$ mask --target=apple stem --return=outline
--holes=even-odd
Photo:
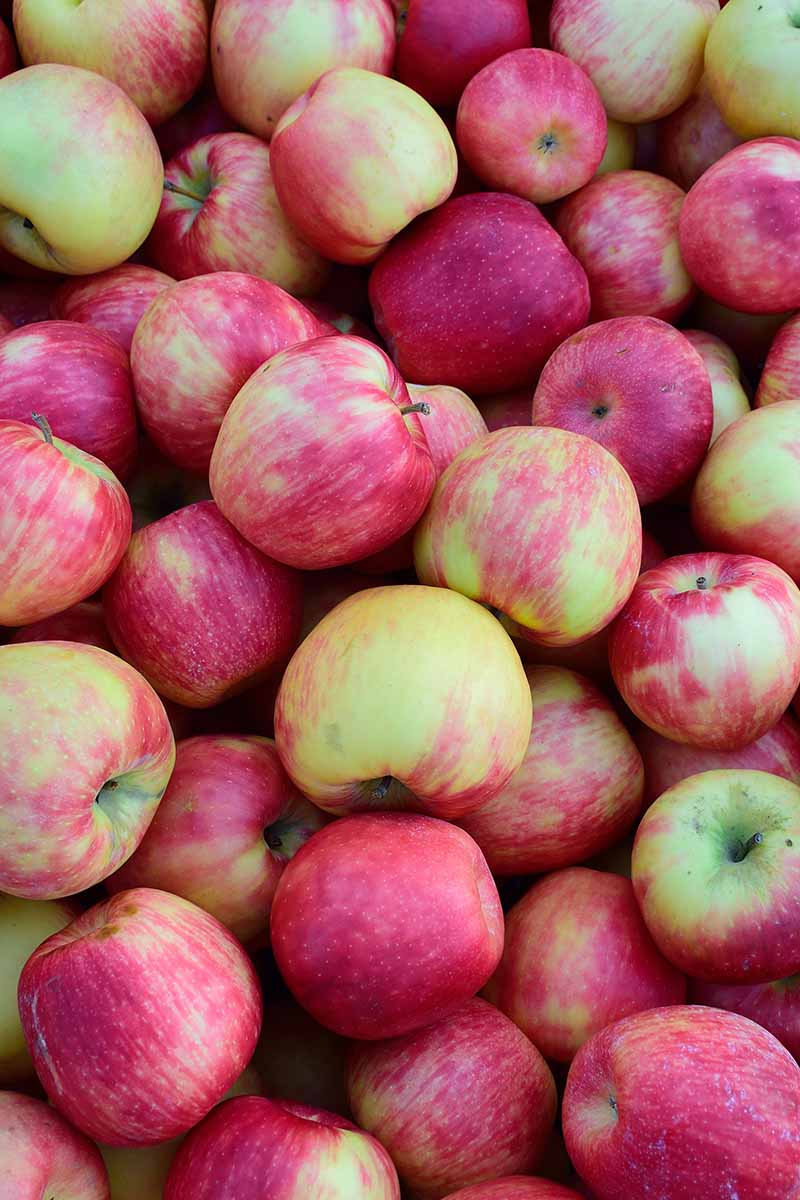
[[[425,402],[417,402],[400,408],[400,413],[404,416],[413,413],[420,413],[424,415],[429,415],[431,410],[429,404]]]
[[[763,834],[760,832],[756,832],[745,842],[741,843],[737,851],[733,857],[733,861],[737,863],[743,861],[754,847],[763,843]]]
[[[46,417],[36,412],[31,412],[31,421],[39,428],[43,435],[45,442],[50,445],[54,445],[52,430]]]
[[[177,194],[191,199],[201,204],[205,202],[206,197],[197,194],[185,188],[183,188],[165,179],[163,186],[164,190],[174,194]]]
[[[708,587],[708,582],[707,577],[701,576],[696,578],[696,586],[698,590],[706,590]]]
[[[391,787],[393,780],[392,775],[387,775],[380,779],[373,788],[370,794],[370,799],[376,803],[382,801],[388,793]]]

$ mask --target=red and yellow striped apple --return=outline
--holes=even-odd
[[[710,445],[714,443],[726,427],[750,411],[750,400],[743,384],[739,362],[732,349],[721,339],[705,331],[693,329],[682,329],[682,334],[700,355],[707,370],[712,391],[713,415],[713,426],[711,434]]]
[[[771,344],[760,376],[755,398],[756,407],[760,407],[786,400],[800,400],[800,316],[795,316],[786,321],[777,332]]]
[[[89,1139],[75,1129],[55,1111],[40,1100],[14,1092],[2,1091],[0,1095],[0,1180],[8,1200],[101,1200],[110,1200],[109,1178],[99,1152]]]
[[[54,318],[88,325],[113,337],[129,355],[135,329],[148,306],[155,297],[175,282],[171,277],[150,267],[131,263],[126,263],[109,271],[65,281],[58,289],[53,298],[51,309]]]

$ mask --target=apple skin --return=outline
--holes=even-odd
[[[368,289],[376,325],[405,379],[412,382],[455,385],[474,397],[532,385],[547,358],[563,339],[585,325],[589,314],[589,292],[585,272],[537,208],[521,198],[499,193],[477,193],[454,198],[422,218],[396,239],[373,270]]]
[[[670,113],[686,100],[702,74],[704,49],[709,29],[719,12],[719,0],[655,0],[648,6],[647,21],[643,21],[638,0],[554,0],[551,11],[549,28],[551,48],[571,58],[583,68],[598,90],[609,116],[620,121],[638,124],[653,121]]]
[[[457,172],[456,150],[444,121],[422,97],[396,80],[355,67],[341,67],[326,72],[289,107],[277,123],[270,145],[270,162],[279,204],[301,238],[325,257],[345,264],[367,264],[376,260],[394,236],[419,215],[442,204],[454,189]]]
[[[715,300],[736,310],[760,314],[778,313],[800,307],[800,280],[795,269],[800,247],[800,224],[797,219],[797,197],[800,184],[800,142],[785,137],[767,137],[743,144],[728,152],[705,172],[689,192],[680,214],[680,250],[684,263],[697,285]],[[770,272],[763,272],[763,261],[770,261]]]
[[[0,78],[10,74],[18,68],[17,53],[15,40],[10,29],[0,21]]]
[[[632,858],[632,882],[644,920],[661,952],[680,969],[698,979],[726,983],[768,982],[800,971],[800,935],[797,928],[800,909],[800,786],[767,772],[739,769],[709,771],[688,777],[668,790],[647,810],[637,831]]]
[[[211,134],[239,131],[239,126],[223,109],[212,86],[208,85],[200,88],[191,99],[171,118],[154,130],[164,163],[198,140]]]
[[[55,614],[92,595],[112,573],[127,547],[131,529],[131,506],[123,487],[105,464],[57,437],[50,444],[38,427],[16,421],[0,420],[0,493],[4,498],[0,518],[0,625],[22,626]]]
[[[537,882],[507,913],[505,946],[501,962],[482,994],[515,1022],[550,1061],[569,1063],[586,1040],[607,1026],[637,1011],[684,1003],[687,983],[683,975],[660,954],[641,916],[630,880],[618,875],[577,866],[554,872]]]
[[[415,536],[415,563],[420,582],[456,590],[493,607],[518,624],[517,633],[546,645],[566,646],[580,642],[605,627],[626,603],[636,579],[641,559],[641,515],[634,487],[623,467],[605,449],[587,437],[556,429],[512,427],[495,432],[462,451],[441,477]]]
[[[706,552],[670,558],[640,577],[629,600],[610,632],[609,659],[615,684],[630,710],[654,731],[674,741],[710,750],[738,750],[761,737],[785,712],[800,682],[800,591],[785,572],[768,560],[746,555]]]
[[[538,1164],[553,1126],[557,1105],[555,1081],[541,1053],[511,1021],[483,999],[473,998],[439,1023],[398,1038],[359,1044],[350,1052],[346,1083],[355,1120],[387,1149],[404,1184],[418,1200],[438,1200],[452,1190],[502,1174],[531,1170]]]
[[[690,981],[690,999],[692,1003],[736,1013],[757,1023],[779,1040],[796,1060],[800,1055],[800,978],[796,975],[785,979],[753,984],[731,984]]]
[[[212,452],[224,415],[238,391],[260,365],[280,350],[330,331],[327,326],[281,289],[268,281],[238,272],[217,272],[180,282],[154,299],[137,326],[132,345],[131,362],[139,415],[148,437],[165,456],[182,468],[207,474]]]
[[[21,328],[0,340],[0,419],[30,422],[32,412],[44,411],[54,435],[104,462],[121,481],[129,478],[137,457],[137,425],[131,372],[126,352],[105,332],[66,319],[46,321]]]
[[[709,444],[713,445],[725,428],[750,411],[750,401],[742,381],[741,371],[737,357],[729,346],[713,334],[700,330],[682,329],[682,333],[703,359],[711,384],[713,408],[713,425]]]
[[[214,80],[222,105],[245,129],[267,141],[273,136],[277,123],[289,106],[327,71],[336,67],[353,66],[386,75],[391,71],[395,48],[395,24],[390,5],[382,0],[216,0],[211,33],[211,58]]]
[[[755,407],[763,407],[777,402],[800,399],[800,317],[792,317],[783,324],[777,332],[770,346],[759,381],[755,397]]]
[[[595,174],[600,175],[615,171],[625,170],[634,168],[636,153],[636,127],[632,125],[607,118],[607,143],[605,152]]]
[[[51,305],[61,281],[57,276],[51,276],[45,279],[0,278],[0,312],[11,324],[15,328],[35,322],[48,320],[51,316]]]
[[[503,916],[497,889],[477,844],[462,830],[445,821],[407,813],[363,813],[338,819],[315,834],[288,863],[278,884],[271,912],[271,940],[277,965],[292,994],[317,1021],[345,1037],[374,1040],[400,1036],[446,1018],[484,986],[502,956]],[[403,947],[403,972],[398,974],[398,947]],[[330,958],[330,946],[337,945],[336,959]]]
[[[702,542],[720,550],[741,553],[757,552],[782,567],[796,582],[800,580],[800,544],[796,535],[797,522],[800,511],[800,475],[796,469],[800,449],[800,403],[788,400],[757,409],[740,418],[726,429],[711,449],[698,475],[692,495],[692,523]]]
[[[298,788],[318,806],[337,815],[364,809],[410,808],[448,819],[459,817],[485,803],[506,785],[523,760],[531,730],[531,694],[517,651],[500,624],[484,608],[448,589],[400,585],[368,589],[346,598],[315,627],[295,653],[284,674],[275,709],[276,744],[284,766]],[[420,630],[426,630],[426,656],[418,655]]]
[[[374,344],[349,335],[319,338],[275,355],[251,376],[226,412],[212,455],[209,474],[211,491],[222,513],[253,545],[280,562],[308,570],[344,565],[385,548],[413,526],[429,502],[436,474],[423,430],[424,415],[403,411],[412,405],[406,386],[390,359]]]
[[[694,476],[707,453],[714,417],[710,377],[701,355],[674,327],[654,317],[621,317],[593,324],[562,342],[545,365],[534,393],[532,416],[534,425],[565,429],[593,438],[617,458],[629,474],[642,506],[663,498]]]
[[[162,195],[163,167],[157,144],[146,119],[122,90],[97,74],[70,66],[48,63],[25,68],[0,80],[0,246],[29,264],[62,274],[81,275],[99,272],[121,264],[143,243],[157,215]],[[67,163],[64,157],[65,140],[71,147]]]
[[[689,306],[695,293],[692,280],[681,258],[678,235],[679,217],[686,194],[669,180],[646,170],[615,171],[598,177],[560,204],[555,220],[555,228],[587,274],[590,289],[592,322],[622,316],[649,316],[672,322]]]
[[[199,87],[207,64],[208,17],[203,0],[119,0],[85,10],[62,0],[13,0],[14,29],[21,57],[26,66],[42,63],[64,63],[104,75],[127,93],[151,125],[158,125],[179,110]]]
[[[785,1049],[767,1032],[743,1017],[696,1006],[676,1006],[639,1013],[605,1029],[582,1048],[571,1067],[563,1103],[564,1136],[570,1157],[597,1200],[643,1200],[656,1195],[675,1200],[734,1197],[744,1200],[786,1200],[796,1185],[800,1163],[796,1128],[800,1106],[800,1069]]]
[[[329,265],[301,239],[287,219],[277,199],[270,166],[270,149],[259,139],[247,133],[229,132],[205,136],[184,149],[165,166],[165,188],[160,210],[147,243],[147,251],[153,262],[178,280],[221,270],[243,272],[265,278],[294,295],[313,295],[323,286]]]
[[[523,763],[502,791],[459,822],[481,847],[494,876],[526,875],[578,863],[620,841],[640,812],[644,780],[641,756],[606,696],[589,680],[569,670],[554,666],[525,666],[525,672],[531,690],[534,716],[531,738]]]
[[[4,1193],[11,1200],[39,1200],[52,1196],[52,1200],[63,1197],[73,1200],[111,1200],[108,1175],[99,1151],[83,1134],[72,1128],[66,1120],[41,1100],[14,1092],[0,1092],[0,1168]]]
[[[483,68],[468,84],[458,106],[456,133],[457,146],[472,170],[491,189],[513,193],[540,205],[555,201],[584,185],[595,175],[605,152],[608,138],[607,120],[600,96],[583,69],[564,56],[545,49],[529,48],[509,52]]]
[[[175,282],[173,278],[151,267],[130,263],[126,263],[118,267],[96,275],[64,281],[55,294],[52,303],[52,315],[59,320],[85,324],[108,334],[129,354],[135,329],[148,306],[155,297]]]
[[[175,768],[163,798],[139,848],[124,866],[105,882],[112,894],[135,887],[157,888],[180,895],[208,911],[246,945],[265,941],[272,897],[286,862],[329,819],[303,797],[288,780],[271,739],[252,736],[232,737],[211,735],[191,738],[177,743]]]
[[[159,693],[190,708],[208,708],[262,680],[271,669],[289,659],[298,638],[302,613],[302,584],[297,572],[266,557],[239,535],[210,500],[183,508],[137,531],[103,593],[104,614],[111,635],[122,656],[135,665]]]
[[[450,1194],[444,1200],[582,1200],[581,1194],[557,1182],[547,1179],[528,1176],[509,1176],[492,1181],[471,1186]]]
[[[95,646],[116,655],[116,650],[106,626],[101,603],[94,601],[84,601],[49,617],[17,629],[8,640],[11,644],[45,641],[65,641]]]
[[[680,108],[657,124],[657,163],[658,171],[687,192],[709,167],[730,150],[739,145],[742,139],[726,125],[709,89],[708,78],[705,74],[691,95]]]
[[[263,1194],[286,1200],[304,1200],[311,1195],[338,1200],[401,1200],[396,1170],[382,1145],[341,1116],[288,1101],[242,1096],[217,1107],[183,1143],[170,1170],[164,1192],[164,1200],[239,1200],[256,1181]]]

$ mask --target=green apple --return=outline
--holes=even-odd
[[[780,135],[800,138],[800,4],[795,0],[730,0],[712,26],[705,49],[705,71],[711,93],[727,125],[744,139]]]

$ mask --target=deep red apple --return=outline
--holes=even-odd
[[[489,431],[493,431],[511,426],[531,425],[531,412],[532,388],[529,387],[481,398],[479,408]]]
[[[0,19],[0,78],[13,72],[18,66],[17,51],[15,41],[10,29]]]
[[[129,355],[135,328],[149,304],[157,295],[175,282],[173,278],[150,267],[126,262],[118,267],[96,275],[76,278],[64,282],[55,293],[51,307],[53,317],[66,321],[78,322],[99,329],[114,338]]]

